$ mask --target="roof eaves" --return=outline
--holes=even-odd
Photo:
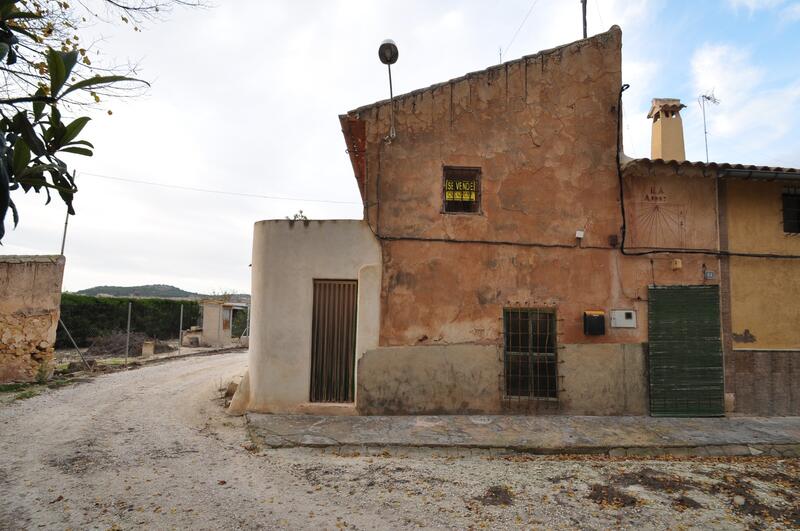
[[[639,164],[654,166],[669,166],[675,168],[694,168],[702,170],[716,170],[721,178],[729,178],[759,180],[800,180],[800,169],[794,168],[735,164],[711,162],[707,163],[699,161],[682,161],[658,159],[640,158],[630,160],[623,164],[623,168]]]

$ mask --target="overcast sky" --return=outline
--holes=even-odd
[[[249,292],[252,228],[254,221],[289,216],[301,209],[311,218],[361,218],[360,200],[338,123],[338,114],[389,96],[385,68],[377,59],[377,46],[385,37],[396,40],[401,56],[393,69],[395,92],[400,94],[497,64],[501,47],[506,61],[581,38],[580,1],[572,0],[522,0],[484,1],[219,0],[210,10],[175,10],[166,21],[149,24],[141,34],[125,27],[97,26],[106,53],[119,61],[142,61],[141,75],[153,83],[147,94],[137,100],[104,102],[84,134],[97,146],[94,158],[75,157],[70,161],[78,171],[77,215],[71,218],[66,247],[65,291],[103,284],[124,285],[164,283],[199,292]],[[698,94],[713,90],[722,103],[709,110],[711,160],[800,167],[800,0],[657,1],[589,0],[589,34],[601,33],[615,23],[623,29],[623,81],[632,87],[624,95],[624,145],[628,156],[649,157],[650,130],[646,115],[651,97],[678,97],[689,107],[683,111],[688,159],[705,160]],[[56,201],[45,207],[42,196],[15,194],[22,218],[19,228],[8,233],[1,254],[58,254],[65,211]],[[110,180],[99,175],[189,187],[299,199],[279,200],[206,193]],[[533,4],[530,16],[511,41]]]

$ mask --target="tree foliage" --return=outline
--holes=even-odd
[[[183,0],[81,0],[74,5],[62,0],[0,0],[0,70],[5,84],[0,89],[0,243],[5,233],[4,221],[10,212],[15,227],[19,221],[19,214],[11,192],[45,192],[49,204],[53,192],[65,203],[70,214],[74,214],[72,202],[76,191],[75,174],[63,159],[64,154],[91,156],[95,146],[80,136],[90,119],[84,115],[67,121],[62,116],[62,109],[73,110],[100,102],[101,98],[124,95],[147,83],[132,77],[136,69],[106,63],[96,64],[91,58],[100,54],[94,43],[84,44],[80,35],[90,26],[98,21],[128,24],[138,32],[143,21],[157,17],[177,5],[198,6],[199,2]]]
[[[127,321],[128,303],[132,302],[131,313],[131,331],[140,332],[157,339],[172,339],[177,337],[180,320],[181,305],[184,309],[183,318],[183,328],[186,329],[198,322],[201,307],[197,301],[187,301],[151,298],[133,298],[95,297],[64,293],[61,299],[61,318],[80,347],[89,346],[92,338],[127,330]],[[68,348],[72,346],[63,328],[59,326],[56,341],[56,348]]]

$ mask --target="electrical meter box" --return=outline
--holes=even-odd
[[[637,328],[636,311],[631,309],[630,309],[628,310],[611,310],[610,314],[611,320],[611,328]]]
[[[605,311],[585,311],[583,316],[584,326],[584,335],[605,335]]]

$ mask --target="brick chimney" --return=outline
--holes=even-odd
[[[652,121],[651,159],[657,159],[685,161],[685,152],[682,122],[680,115],[680,109],[687,107],[681,103],[679,99],[667,98],[654,98],[648,116]]]

